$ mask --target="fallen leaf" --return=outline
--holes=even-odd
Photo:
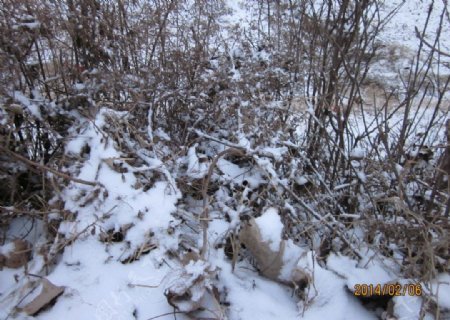
[[[212,290],[212,282],[216,274],[216,270],[208,263],[202,260],[190,260],[190,262],[181,269],[174,272],[169,279],[170,284],[164,293],[167,299],[168,303],[176,309],[183,312],[192,312],[196,311],[202,307],[202,301],[208,290]]]
[[[23,266],[30,260],[31,256],[31,247],[28,241],[17,239],[13,241],[11,250],[0,255],[0,270],[4,266],[15,269]]]
[[[42,281],[42,290],[40,294],[23,308],[23,311],[27,313],[28,315],[32,316],[36,315],[36,314],[64,292],[65,288],[64,286],[56,286],[49,281],[49,280],[44,278]]]

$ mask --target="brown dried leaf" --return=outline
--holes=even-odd
[[[260,230],[254,218],[251,218],[249,222],[244,225],[240,232],[240,240],[246,247],[248,249],[255,260],[262,274],[269,279],[277,281],[284,263],[283,258],[285,244],[284,240],[280,243],[280,247],[278,251],[273,251],[271,248],[269,243],[263,241]]]
[[[297,266],[292,269],[288,279],[281,276],[281,271],[286,262],[284,256],[286,245],[286,241],[282,240],[277,251],[272,250],[269,242],[264,241],[262,238],[260,229],[253,216],[243,227],[240,232],[240,240],[247,248],[255,260],[257,265],[259,268],[262,275],[270,279],[293,287],[297,290],[298,289],[302,290],[310,283],[310,276],[304,270]]]
[[[5,266],[9,268],[19,268],[23,266],[30,260],[31,256],[31,248],[30,243],[26,241],[21,239],[17,239],[13,241],[14,248],[12,251],[5,254],[0,255],[0,268]]]
[[[40,294],[23,308],[23,311],[27,313],[28,315],[32,316],[36,315],[36,314],[64,292],[65,288],[64,286],[56,286],[49,281],[49,280],[44,278],[42,281],[42,290]]]

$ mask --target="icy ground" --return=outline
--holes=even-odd
[[[191,319],[182,313],[174,314],[174,309],[167,301],[164,291],[188,274],[187,282],[208,268],[217,272],[217,287],[224,295],[219,299],[227,305],[217,305],[217,300],[210,299],[202,316],[211,319],[288,319],[378,319],[382,315],[365,307],[351,293],[356,284],[383,284],[398,280],[398,266],[379,258],[376,252],[368,248],[359,248],[363,259],[359,263],[344,256],[331,254],[325,265],[316,262],[315,253],[288,241],[285,262],[300,266],[309,273],[314,284],[306,294],[305,302],[299,302],[292,289],[259,275],[249,263],[239,262],[233,272],[231,263],[222,250],[215,250],[212,244],[207,256],[210,266],[191,263],[186,266],[167,254],[176,250],[185,230],[179,227],[183,218],[198,218],[198,212],[176,208],[182,195],[162,160],[155,154],[143,150],[139,156],[146,164],[138,167],[128,164],[121,153],[111,140],[104,137],[102,131],[107,124],[107,115],[124,116],[103,108],[93,123],[79,123],[80,133],[74,132],[73,139],[66,147],[67,155],[80,155],[87,144],[90,148],[89,154],[78,168],[71,168],[71,174],[81,179],[101,183],[101,188],[71,183],[62,191],[66,210],[77,213],[75,221],[61,223],[59,233],[72,241],[66,244],[63,255],[55,262],[55,268],[46,278],[56,285],[65,287],[65,291],[52,306],[36,315],[35,319],[125,319]],[[5,269],[0,272],[0,319],[29,318],[22,313],[14,316],[12,308],[24,306],[39,294],[40,286],[22,300],[29,287],[26,283],[40,279],[32,276],[23,277],[24,269]],[[418,45],[413,25],[422,26],[425,12],[424,1],[408,1],[390,22],[382,40],[388,43],[398,43],[411,49]],[[281,243],[281,222],[275,210],[269,209],[257,220],[264,240],[276,249]],[[250,172],[225,160],[220,160],[218,164],[224,179],[246,180],[255,187],[262,179],[259,172]],[[421,301],[417,296],[394,297],[396,314],[401,320],[417,319]],[[229,212],[231,223],[226,222],[217,212],[212,212],[208,235],[210,244],[217,243],[238,218],[237,212]],[[202,179],[207,173],[209,163],[201,162],[194,145],[179,163],[187,166],[186,176]],[[138,187],[135,172],[153,170],[164,176],[167,182],[157,182],[148,189]],[[430,290],[439,291],[440,304],[450,308],[450,276],[442,274]],[[246,25],[246,11],[236,1],[228,1],[233,13],[223,23]],[[45,262],[39,254],[28,265],[27,273],[40,275]],[[26,235],[28,227],[18,220],[9,232],[15,236]],[[125,234],[123,241],[100,241],[112,233]],[[39,225],[26,238],[39,245]],[[450,41],[442,44],[443,51],[450,52]],[[114,170],[118,165],[124,170]],[[400,279],[407,284],[410,279]],[[436,1],[436,5],[442,5],[442,1]],[[1,247],[3,253],[9,248]]]

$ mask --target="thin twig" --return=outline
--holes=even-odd
[[[427,41],[426,41],[424,37],[420,35],[420,33],[417,27],[415,27],[415,29],[416,37],[427,46],[431,49],[444,56],[449,57],[450,57],[450,53],[447,53],[442,51],[437,48],[436,47],[436,46],[431,44]]]
[[[181,311],[171,311],[173,312],[169,312],[153,317],[149,318],[146,320],[151,320],[160,318],[166,316],[168,316],[176,314],[184,314],[187,312]]]
[[[31,166],[39,169],[43,171],[48,171],[66,180],[69,180],[78,183],[93,186],[97,186],[101,185],[97,182],[93,182],[80,179],[71,177],[68,175],[64,173],[60,172],[45,165],[43,165],[28,159],[2,146],[0,146],[0,150],[1,150],[8,153],[13,157],[16,159],[21,161]]]
[[[203,202],[203,212],[201,216],[201,220],[203,228],[203,244],[201,252],[201,257],[204,258],[207,250],[207,235],[209,216],[209,212],[208,208],[209,204],[209,197],[207,192],[213,171],[219,159],[223,156],[227,154],[232,154],[240,156],[244,156],[245,154],[243,150],[235,148],[228,148],[216,155],[216,156],[209,167],[209,169],[204,181],[202,190]]]

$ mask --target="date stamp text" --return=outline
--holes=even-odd
[[[419,284],[403,284],[393,283],[391,284],[354,284],[354,295],[357,296],[367,297],[374,296],[407,296],[405,295],[414,296],[422,296],[422,286]]]

